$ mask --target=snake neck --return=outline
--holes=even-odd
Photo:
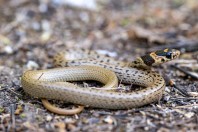
[[[139,57],[137,58],[133,61],[128,64],[128,66],[133,68],[142,69],[150,70],[151,68],[151,66],[152,64],[147,65],[149,64],[144,62],[147,62],[148,60],[143,59],[145,58]]]

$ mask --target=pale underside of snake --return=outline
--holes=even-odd
[[[161,50],[153,52],[141,57],[138,57],[135,61],[131,62],[125,62],[117,61],[111,58],[104,55],[101,55],[94,51],[83,50],[81,49],[74,50],[68,50],[58,53],[54,58],[55,65],[63,68],[58,68],[43,70],[32,71],[28,71],[24,73],[21,80],[24,91],[33,96],[41,98],[43,102],[45,107],[49,110],[58,114],[73,114],[79,112],[83,110],[83,106],[87,106],[100,108],[113,109],[126,109],[143,106],[144,105],[155,102],[161,98],[165,87],[165,82],[162,76],[155,72],[150,69],[151,66],[163,63],[177,58],[180,54],[179,50],[169,49]],[[80,105],[84,105],[72,111],[66,111],[66,112],[62,109],[54,107],[46,100],[43,99],[51,99],[62,100],[66,102],[69,102]],[[117,88],[118,84],[118,79],[124,83],[140,85],[146,88],[137,91],[129,92],[116,92],[113,90],[108,90],[111,89]],[[83,81],[86,80],[92,80],[99,81],[105,85],[100,89],[91,87],[83,88],[79,86],[73,84],[68,81]]]

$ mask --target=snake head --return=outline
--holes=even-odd
[[[154,65],[160,64],[170,61],[179,57],[180,53],[180,51],[175,49],[168,49],[167,47],[167,49],[155,51],[155,52],[150,53],[150,56],[155,60]]]
[[[152,52],[149,54],[147,54],[141,57],[140,57],[142,61],[145,64],[141,64],[144,65],[144,67],[149,67],[154,65],[158,65],[172,60],[178,58],[180,54],[180,51],[175,49],[168,49],[167,47],[167,49],[155,51],[156,52]]]

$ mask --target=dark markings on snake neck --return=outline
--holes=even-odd
[[[155,61],[150,55],[144,55],[146,56],[142,56],[141,58],[146,65],[148,66],[152,66],[152,64],[156,62]]]

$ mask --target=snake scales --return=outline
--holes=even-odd
[[[125,62],[117,61],[111,58],[97,53],[92,51],[78,49],[76,50],[67,50],[59,53],[54,57],[54,61],[56,66],[60,66],[63,68],[57,68],[45,70],[29,71],[24,73],[21,80],[24,91],[31,95],[36,97],[43,98],[61,100],[75,104],[84,105],[92,107],[112,109],[126,109],[135,107],[139,107],[150,103],[155,102],[160,99],[164,91],[165,83],[164,79],[157,73],[150,70],[151,66],[163,63],[177,58],[180,54],[179,50],[169,49],[161,50],[154,52],[152,52],[142,57],[138,57],[135,61],[131,62]],[[140,85],[146,87],[138,91],[128,92],[117,92],[110,90],[103,90],[105,89],[109,89],[117,87],[118,83],[118,79],[125,83]],[[100,82],[104,84],[103,89],[89,88],[82,88],[78,86],[68,82],[69,81],[81,81],[84,80],[95,80]],[[50,110],[60,114],[64,114],[55,110]],[[42,102],[46,103],[45,100]],[[83,109],[81,106],[81,110]]]

